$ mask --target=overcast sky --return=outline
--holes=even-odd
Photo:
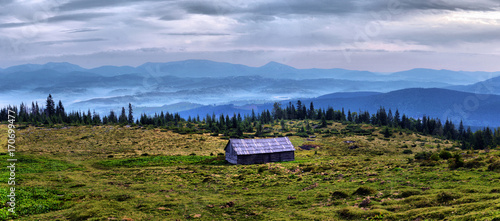
[[[386,72],[420,68],[478,71],[500,71],[500,0],[433,0],[429,1],[411,0],[320,0],[316,1],[294,0],[233,0],[229,1],[189,0],[173,1],[121,0],[0,0],[0,68],[24,63],[71,62],[88,68],[104,65],[125,65],[136,66],[146,62],[163,62],[190,59],[205,59],[258,66],[274,61],[300,68],[343,68]]]

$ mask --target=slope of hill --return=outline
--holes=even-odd
[[[229,219],[234,220],[291,220],[418,220],[422,219],[439,220],[494,220],[499,217],[500,190],[498,186],[500,160],[498,147],[485,150],[468,151],[458,149],[458,142],[397,130],[388,137],[382,133],[383,129],[369,125],[346,125],[330,121],[326,128],[317,128],[312,133],[315,137],[301,137],[294,135],[304,124],[319,125],[319,121],[286,121],[292,135],[288,135],[296,150],[295,161],[248,165],[229,165],[224,159],[224,148],[228,142],[225,137],[206,133],[179,134],[168,128],[111,125],[99,126],[76,126],[51,128],[31,127],[16,127],[17,144],[23,147],[16,151],[16,159],[23,163],[19,179],[24,182],[22,188],[16,188],[16,214],[9,213],[7,200],[3,198],[0,219],[41,220],[178,220],[192,219],[209,220]],[[270,134],[282,134],[281,125],[267,124],[262,126]],[[181,127],[205,128],[209,125],[181,122]],[[7,134],[8,125],[0,124],[0,133]],[[0,136],[0,143],[7,143],[7,136]],[[9,155],[0,155],[0,160],[8,161]],[[359,135],[356,130],[368,131],[367,135]],[[3,181],[0,186],[4,190],[10,187]]]
[[[138,71],[136,68],[129,66],[119,66],[121,67],[113,66],[103,66],[99,67],[87,70],[90,72],[104,76],[114,76],[118,75],[131,74],[138,73]]]
[[[374,115],[380,107],[385,107],[387,111],[391,108],[393,115],[397,108],[401,115],[405,114],[410,117],[416,118],[420,118],[425,115],[443,120],[449,119],[458,124],[462,120],[466,125],[473,126],[481,126],[500,127],[500,118],[498,118],[498,110],[500,110],[500,96],[496,95],[485,95],[475,94],[444,89],[430,88],[428,89],[417,88],[399,90],[386,93],[364,92],[327,94],[313,99],[301,99],[302,103],[306,105],[313,101],[315,108],[325,108],[332,107],[337,110],[343,108],[352,112],[367,111]],[[207,114],[217,113],[232,114],[239,111],[243,114],[249,113],[249,110],[242,111],[233,106],[220,106],[215,107],[206,107],[180,112],[181,116],[186,116],[196,114],[203,116]],[[272,110],[272,104],[256,105],[256,111],[259,112],[266,109]],[[297,100],[281,101],[283,107],[289,103],[296,104]]]
[[[495,77],[487,80],[476,83],[475,84],[459,86],[452,86],[446,87],[446,88],[454,90],[462,91],[466,92],[484,94],[493,94],[500,95],[500,77]]]
[[[447,79],[447,82],[454,84],[467,84],[473,80],[477,80],[475,77],[461,72],[446,70],[441,70],[425,69],[420,68],[404,71],[398,72],[388,75],[392,78],[397,79],[403,79],[413,81],[423,81],[425,82],[430,81],[434,81],[437,79]],[[478,77],[480,76],[475,76]]]
[[[141,73],[152,74],[150,75],[159,76],[164,75],[180,77],[218,77],[218,78],[222,77],[237,76],[252,75],[250,70],[254,68],[243,65],[211,61],[207,60],[188,60],[184,61],[161,63],[146,63],[137,67],[137,70]]]
[[[77,71],[84,71],[88,70],[76,65],[66,62],[59,62],[61,63],[54,62],[50,62],[42,65],[38,64],[27,64],[14,66],[6,68],[3,72],[6,73],[27,72],[32,72],[40,70],[48,70],[55,71],[61,73],[67,73]]]
[[[343,107],[352,111],[363,110],[367,110],[371,113],[375,113],[381,106],[387,109],[392,109],[393,113],[397,109],[402,113],[415,118],[419,118],[425,115],[439,118],[442,120],[450,119],[458,123],[461,119],[466,124],[472,126],[491,126],[496,127],[500,126],[500,119],[497,114],[500,109],[500,96],[496,95],[482,95],[443,89],[432,88],[428,89],[415,88],[413,89],[405,89],[386,93],[353,98],[342,98],[326,99],[322,98],[306,100],[304,102],[313,101],[316,107],[326,107],[331,106],[338,109]]]

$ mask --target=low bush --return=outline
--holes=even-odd
[[[403,152],[403,154],[413,154],[413,151],[408,149],[405,149]]]
[[[365,196],[369,195],[374,194],[376,191],[370,187],[363,186],[361,187],[360,187],[352,194],[357,195]]]
[[[418,190],[406,190],[404,191],[399,195],[403,198],[409,197],[414,195],[418,195],[422,192]]]
[[[452,158],[452,154],[448,151],[444,150],[440,152],[439,157],[442,159],[446,160]]]
[[[347,198],[348,196],[348,194],[342,191],[336,191],[332,193],[332,197],[336,199],[338,199]]]
[[[452,169],[457,169],[461,167],[464,167],[464,163],[465,164],[460,154],[455,154],[453,157],[453,158],[448,159],[449,168]]]
[[[442,192],[438,194],[436,200],[440,203],[446,203],[455,199],[458,198],[455,194],[448,192]]]
[[[488,170],[491,171],[500,171],[500,160],[498,160],[493,162],[488,166]]]

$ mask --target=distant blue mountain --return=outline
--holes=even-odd
[[[129,66],[119,66],[121,67],[113,66],[103,66],[95,68],[94,68],[87,71],[104,76],[114,76],[127,74],[131,74],[138,73],[138,71],[136,68]]]
[[[443,70],[421,69],[415,69],[387,74],[384,75],[367,71],[361,71],[341,69],[337,68],[331,69],[299,69],[286,65],[275,62],[270,62],[260,67],[250,67],[245,65],[211,61],[207,60],[186,60],[181,61],[158,63],[146,63],[137,67],[125,66],[104,66],[91,69],[86,69],[76,65],[64,62],[60,63],[48,63],[43,65],[37,64],[27,64],[10,67],[2,71],[3,73],[30,72],[41,70],[52,70],[60,73],[81,72],[87,72],[97,74],[104,76],[114,76],[126,74],[141,74],[145,76],[156,77],[167,76],[197,78],[221,78],[233,76],[261,76],[266,78],[281,79],[293,79],[297,80],[308,79],[334,79],[364,81],[400,81],[423,82],[436,82],[457,85],[473,84],[485,79],[493,77],[500,76],[500,72],[470,72]]]
[[[315,99],[331,99],[346,98],[350,98],[363,97],[381,94],[380,92],[337,92],[339,93],[334,93],[320,96]]]
[[[243,65],[220,62],[217,62],[205,60],[187,60],[185,61],[172,62],[162,63],[146,63],[137,67],[137,70],[141,73],[147,74],[155,76],[160,76],[164,75],[180,77],[214,77],[221,78],[219,77],[239,76],[252,75],[252,72],[250,70],[253,68]]]
[[[404,71],[394,73],[389,76],[393,79],[416,81],[433,81],[436,79],[447,79],[449,83],[453,82],[455,84],[466,84],[471,82],[471,79],[477,80],[477,75],[475,76],[466,72],[457,71],[443,70],[438,70],[419,68],[415,69]]]
[[[500,77],[495,77],[490,79],[473,84],[467,85],[460,85],[447,87],[445,88],[455,90],[473,93],[486,94],[493,94],[500,95]]]
[[[66,73],[78,71],[87,71],[87,69],[85,69],[77,65],[65,62],[55,63],[57,62],[51,62],[43,65],[37,64],[27,64],[14,66],[7,68],[2,72],[7,73],[28,72],[32,72],[42,70],[50,70],[55,71],[61,73]]]

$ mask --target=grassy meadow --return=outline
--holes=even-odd
[[[296,149],[295,161],[252,165],[229,165],[223,158],[226,137],[204,134],[178,134],[166,129],[119,126],[86,126],[53,128],[23,127],[17,129],[16,216],[7,212],[8,179],[7,158],[7,125],[0,125],[0,142],[4,150],[0,156],[3,167],[0,178],[0,220],[188,220],[444,220],[500,220],[500,148],[477,151],[459,150],[459,143],[395,130],[390,137],[384,137],[381,129],[369,125],[355,126],[330,122],[328,128],[319,129],[310,137],[289,136]],[[268,131],[279,133],[280,125],[265,125]],[[290,121],[286,124],[291,128],[299,128],[304,122]],[[314,148],[310,150],[300,149],[304,145]]]

